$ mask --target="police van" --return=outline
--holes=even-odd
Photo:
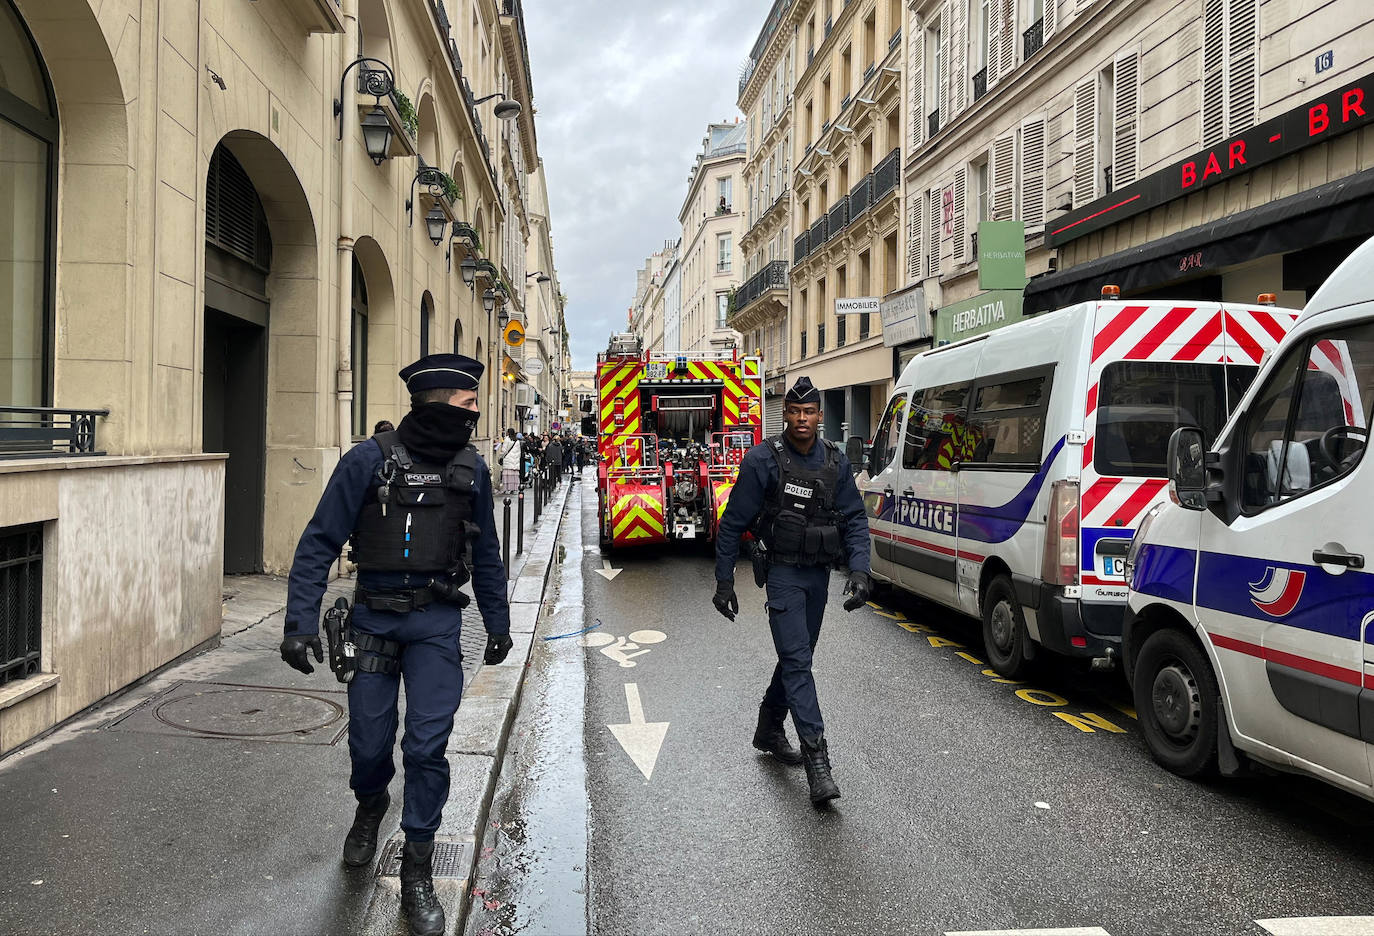
[[[1374,245],[1373,239],[1357,250],[1319,290],[1213,445],[1197,428],[1180,428],[1169,445],[1170,497],[1142,522],[1128,556],[1130,595],[1122,650],[1144,736],[1156,761],[1182,776],[1238,771],[1243,755],[1275,767],[1309,774],[1374,799],[1374,551],[1374,463],[1363,462],[1374,405]]]
[[[874,578],[982,620],[988,662],[1003,676],[1017,677],[1040,648],[1111,665],[1119,647],[1126,596],[1123,565],[1139,518],[1165,495],[1165,449],[1179,426],[1201,426],[1210,441],[1257,372],[1260,361],[1293,325],[1298,313],[1264,304],[1164,301],[1120,301],[1107,286],[1102,301],[1081,303],[918,355],[904,368],[875,435],[862,488],[868,513]]]

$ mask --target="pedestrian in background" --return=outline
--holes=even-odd
[[[450,789],[446,748],[463,690],[460,643],[462,609],[470,600],[458,589],[470,580],[489,636],[483,662],[499,665],[511,649],[505,571],[495,530],[490,472],[469,441],[479,417],[477,392],[483,364],[455,353],[425,356],[399,373],[411,394],[411,409],[398,428],[351,449],[340,460],[297,547],[289,578],[282,659],[305,674],[314,672],[307,656],[323,662],[318,616],[330,569],[347,541],[360,571],[343,642],[357,648],[353,656],[331,655],[331,666],[348,682],[350,782],[358,806],[343,845],[343,862],[352,868],[372,865],[380,826],[389,808],[400,684],[405,682],[404,791],[400,824],[405,836],[399,873],[401,909],[414,936],[441,936],[446,921],[433,884],[434,839]],[[311,792],[291,789],[291,797]]]
[[[517,490],[520,484],[521,461],[523,457],[522,444],[513,428],[507,428],[506,437],[502,442],[496,454],[496,459],[501,471],[501,489],[503,493],[510,493]]]
[[[588,443],[584,440],[578,439],[575,443],[576,476],[580,480],[582,475],[582,471],[588,460]]]
[[[832,775],[812,666],[828,593],[831,568],[848,562],[846,612],[863,606],[871,593],[869,539],[866,512],[845,454],[832,442],[816,436],[822,419],[820,394],[807,377],[800,377],[784,397],[785,432],[751,448],[742,460],[738,477],[718,526],[715,608],[732,621],[740,607],[734,589],[734,572],[742,535],[749,530],[764,544],[770,563],[766,573],[766,605],[778,662],[761,704],[753,746],[788,764],[805,764],[811,801],[818,808],[841,795]],[[792,747],[784,731],[784,720],[789,710],[801,742],[801,752]]]
[[[563,453],[562,444],[557,436],[553,436],[545,449],[545,465],[551,482],[556,483],[561,480],[561,476],[563,461]]]
[[[391,421],[384,419],[379,421],[374,425],[373,436],[386,432],[395,431],[395,426]]]
[[[563,436],[563,472],[571,478],[573,466],[575,461],[575,451],[577,447],[577,440],[570,436]]]

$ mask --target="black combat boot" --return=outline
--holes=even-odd
[[[803,760],[802,753],[790,744],[784,729],[784,715],[760,706],[758,723],[752,744],[757,750],[771,754],[781,762],[793,766],[802,764]]]
[[[390,802],[389,794],[385,790],[380,793],[360,799],[356,810],[354,822],[346,837],[343,850],[343,859],[345,864],[351,867],[361,867],[369,865],[375,856],[378,840],[379,827],[388,809]]]
[[[414,936],[443,936],[445,929],[445,915],[435,892],[432,874],[433,842],[414,842],[407,840],[403,846],[400,872],[402,912],[408,917],[410,933]]]
[[[813,805],[820,809],[832,800],[840,797],[840,792],[831,775],[831,767],[828,757],[828,748],[823,735],[812,739],[802,737],[802,754]]]

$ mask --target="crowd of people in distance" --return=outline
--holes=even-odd
[[[547,467],[556,483],[566,472],[580,478],[584,467],[594,461],[596,449],[594,440],[581,438],[574,434],[522,433],[509,427],[504,435],[494,443],[494,473],[499,472],[499,493],[513,493],[527,484],[536,473]]]

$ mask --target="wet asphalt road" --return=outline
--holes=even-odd
[[[595,632],[621,638],[640,631],[634,645],[578,646],[576,639],[545,642],[534,665],[555,674],[541,690],[536,670],[520,717],[529,734],[515,741],[492,815],[520,831],[518,848],[490,835],[482,866],[501,914],[474,911],[468,933],[932,933],[1048,927],[1101,927],[1110,934],[1260,934],[1257,918],[1372,914],[1374,807],[1312,781],[1284,776],[1196,784],[1173,777],[1149,761],[1118,676],[1092,677],[1070,666],[1048,666],[1025,684],[1010,685],[984,673],[975,625],[919,602],[884,596],[881,607],[842,612],[837,574],[817,654],[816,675],[841,799],[826,813],[811,808],[802,769],[785,767],[749,747],[759,698],[775,663],[761,594],[742,565],[736,578],[743,611],[734,624],[714,612],[712,560],[702,551],[612,556],[613,582],[597,574],[594,489],[589,484],[563,524],[568,556],[548,635],[602,622]],[[648,780],[607,726],[628,723],[634,695],[647,723],[669,723]],[[545,890],[576,891],[578,828],[587,829],[586,901],[548,901]],[[561,845],[541,848],[540,831]]]

